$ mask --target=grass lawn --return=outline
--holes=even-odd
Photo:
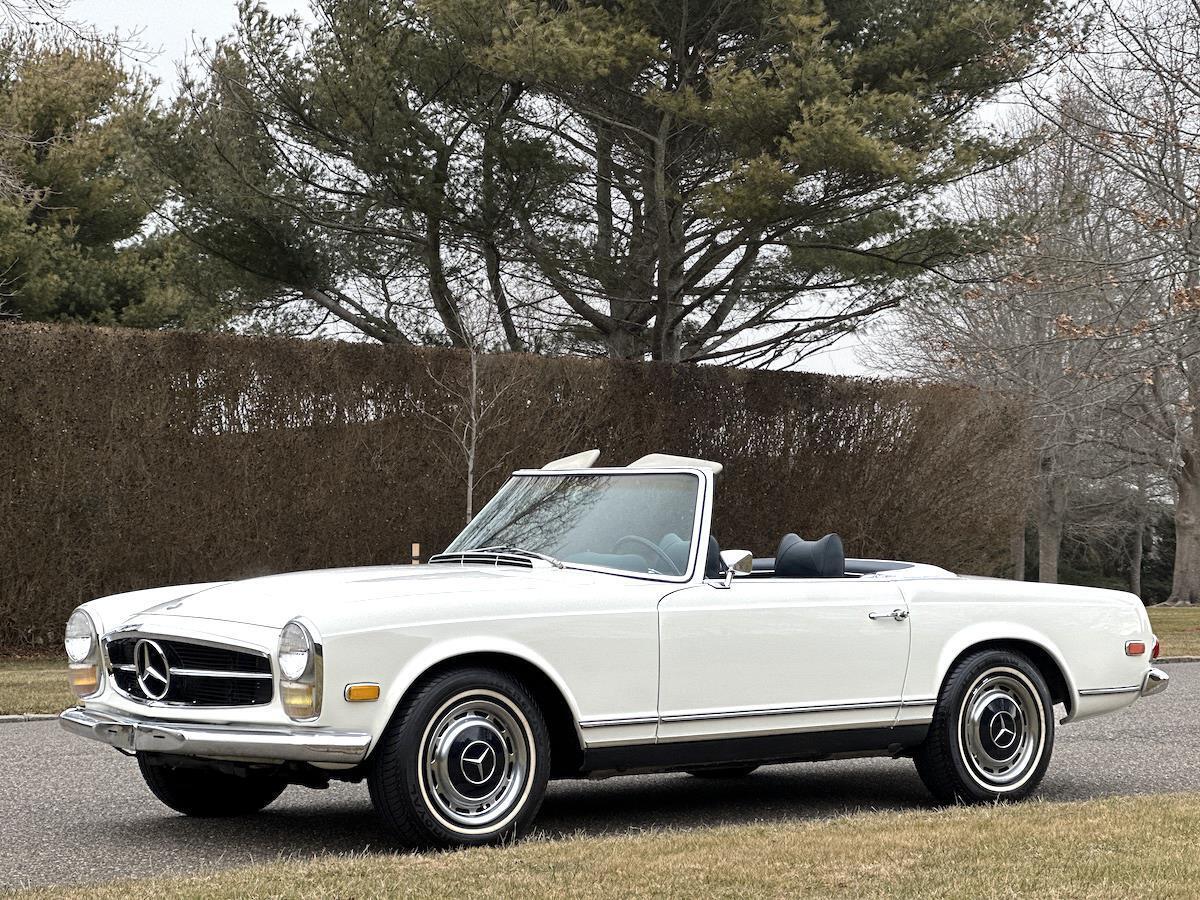
[[[0,658],[0,715],[47,713],[56,713],[75,704],[75,699],[68,689],[65,657],[45,657],[41,658],[21,659]]]
[[[1161,656],[1200,656],[1200,609],[1190,608],[1154,608],[1148,610],[1154,631],[1161,643]]]
[[[122,900],[138,898],[335,897],[684,897],[963,898],[1137,898],[1194,896],[1200,881],[1200,859],[1194,839],[1200,826],[1200,794],[1112,799],[1075,804],[1031,802],[1014,806],[864,814],[833,820],[531,841],[509,847],[423,855],[386,854],[294,860],[192,877],[117,882],[86,890],[88,898]],[[62,897],[60,888],[16,894],[27,899]]]

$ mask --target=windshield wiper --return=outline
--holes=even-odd
[[[524,555],[547,562],[559,569],[565,568],[565,564],[561,561],[552,556],[512,545],[500,544],[474,548],[464,552],[504,552]]]

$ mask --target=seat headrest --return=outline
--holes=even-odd
[[[690,552],[690,542],[685,540],[674,533],[667,533],[660,543],[660,548],[672,561],[681,573],[686,569]]]
[[[830,534],[816,541],[806,541],[792,532],[781,539],[775,558],[775,575],[785,577],[842,577],[845,573],[845,559],[842,541],[837,534]]]

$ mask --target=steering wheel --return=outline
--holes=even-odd
[[[634,543],[651,551],[670,569],[669,574],[679,575],[683,574],[672,559],[665,553],[659,545],[650,540],[638,535],[629,534],[621,537],[613,544],[613,552],[616,553],[621,544],[628,542]]]

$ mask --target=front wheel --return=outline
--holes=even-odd
[[[919,777],[939,801],[946,803],[974,803],[1025,798],[1039,785],[1048,767],[1054,743],[1053,703],[1045,679],[1035,665],[1024,655],[1008,651],[986,650],[969,655],[954,666],[944,681],[927,738],[914,757]]]
[[[287,786],[285,781],[264,773],[233,774],[213,769],[190,765],[176,767],[160,759],[149,758],[144,754],[138,754],[138,762],[141,773],[149,789],[163,804],[180,813],[194,817],[229,817],[246,815],[258,812],[279,797]]]
[[[473,668],[449,672],[426,681],[405,700],[381,739],[368,778],[369,792],[377,812],[405,844],[416,846],[465,846],[495,843],[518,838],[528,831],[543,799],[550,770],[550,744],[544,718],[536,702],[522,684],[503,671]]]

